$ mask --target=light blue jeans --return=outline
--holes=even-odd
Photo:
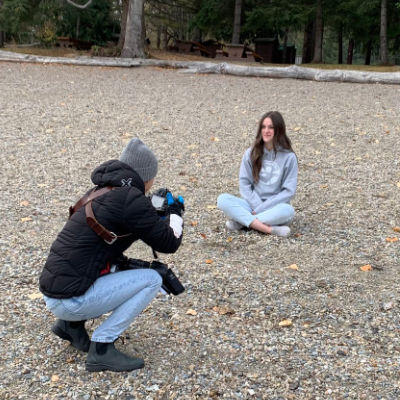
[[[256,219],[267,225],[273,226],[278,225],[283,225],[289,223],[293,218],[295,213],[294,209],[290,204],[284,203],[280,203],[258,214],[254,215],[252,214],[252,210],[248,202],[244,199],[225,193],[218,196],[217,203],[218,208],[224,212],[227,217],[247,227]]]
[[[105,275],[97,279],[83,295],[65,299],[57,299],[44,296],[47,308],[58,318],[69,321],[77,321],[95,318],[112,311],[112,313],[93,333],[91,340],[97,342],[111,343],[119,337],[123,331],[125,331],[131,323],[159,292],[162,282],[160,275],[155,271],[151,269],[139,269],[133,270],[121,271]]]

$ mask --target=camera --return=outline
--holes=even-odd
[[[169,294],[178,295],[182,293],[185,289],[177,277],[172,270],[165,264],[155,260],[150,263],[150,268],[154,269],[159,273],[163,280],[162,287],[168,295]]]
[[[165,217],[171,213],[176,213],[181,216],[184,210],[184,200],[182,196],[174,197],[170,191],[166,188],[161,188],[154,192],[150,197],[153,206],[161,217]]]
[[[118,260],[116,264],[118,270],[122,270],[143,269],[149,268],[153,269],[158,272],[162,279],[162,289],[168,294],[178,295],[184,292],[185,288],[171,269],[165,264],[159,261],[153,260],[152,262],[148,262],[140,259],[125,258]]]

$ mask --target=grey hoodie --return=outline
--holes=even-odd
[[[296,190],[298,170],[297,158],[294,152],[288,150],[280,149],[275,154],[274,150],[268,151],[265,147],[259,181],[255,185],[252,174],[251,147],[245,151],[242,161],[239,176],[239,186],[241,196],[249,203],[251,207],[257,214],[280,203],[289,203],[294,195]]]

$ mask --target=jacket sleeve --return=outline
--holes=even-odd
[[[271,196],[259,205],[254,210],[257,214],[274,206],[280,203],[289,203],[295,194],[296,190],[298,173],[298,166],[297,159],[295,153],[290,153],[284,168],[284,172],[282,177],[281,190],[276,194]]]
[[[135,196],[129,192],[126,198],[123,216],[124,220],[124,224],[128,231],[132,232],[140,239],[155,250],[164,253],[174,253],[179,247],[181,243],[183,234],[177,237],[173,229],[169,224],[169,220],[164,220],[160,218],[151,203],[150,199],[143,195]]]
[[[252,168],[250,156],[251,149],[247,149],[243,157],[240,168],[239,177],[239,188],[241,196],[248,202],[253,210],[257,207],[262,204],[262,201],[258,194],[254,190],[254,183],[252,173]]]

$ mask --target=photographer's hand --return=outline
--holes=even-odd
[[[168,194],[170,194],[170,191],[167,195],[168,207],[168,212],[171,214],[176,214],[182,217],[183,213],[185,209],[184,204],[184,200],[182,196],[178,196],[177,198],[173,198],[172,195],[169,198]]]
[[[171,213],[169,216],[169,224],[172,229],[173,229],[175,237],[178,238],[180,238],[182,234],[183,230],[183,220],[180,216],[175,213]]]

